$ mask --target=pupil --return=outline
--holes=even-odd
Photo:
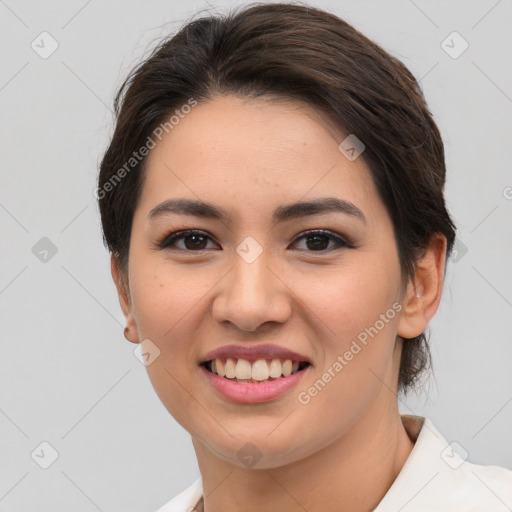
[[[197,249],[201,249],[205,248],[203,246],[205,241],[205,237],[201,235],[190,235],[186,240],[186,245],[188,249],[193,248]],[[193,240],[192,244],[190,241]]]
[[[308,240],[308,248],[313,249],[311,248],[323,250],[321,249],[326,249],[328,245],[328,238],[322,235],[312,235]],[[310,242],[314,240],[314,244],[311,247]]]

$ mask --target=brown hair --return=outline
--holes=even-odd
[[[136,151],[146,146],[153,131],[192,98],[199,103],[218,94],[235,94],[251,98],[263,95],[278,96],[305,101],[333,120],[342,131],[354,135],[364,143],[365,150],[361,157],[367,165],[380,195],[392,219],[403,279],[413,277],[416,260],[434,233],[441,233],[447,238],[447,257],[451,251],[455,236],[455,227],[445,206],[444,195],[445,167],[443,142],[417,81],[402,63],[337,16],[313,7],[286,3],[254,4],[234,10],[226,15],[208,16],[191,21],[175,35],[160,42],[150,55],[131,72],[118,91],[114,104],[117,121],[112,139],[101,163],[97,190],[105,243],[116,258],[122,273],[126,272],[133,215],[143,183],[145,158]],[[430,365],[430,350],[424,333],[403,343],[399,376],[399,388],[404,391],[413,386],[424,369]]]

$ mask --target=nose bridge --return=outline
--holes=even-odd
[[[260,308],[271,299],[272,292],[271,288],[275,286],[271,277],[272,274],[267,266],[270,264],[269,252],[255,247],[250,242],[245,246],[241,243],[237,248],[237,253],[233,260],[233,280],[231,284],[230,294],[238,301],[239,307],[246,308]],[[248,249],[246,252],[242,249],[247,249],[248,245]]]
[[[233,266],[229,279],[225,281],[215,301],[213,309],[217,321],[224,322],[229,321],[241,329],[249,331],[256,330],[259,325],[271,321],[282,323],[286,321],[291,311],[291,307],[286,291],[286,286],[279,280],[271,269],[272,265],[269,251],[265,251],[261,246],[257,247],[250,239],[246,244],[242,243],[238,246],[232,262]]]

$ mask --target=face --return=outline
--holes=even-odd
[[[392,223],[361,157],[351,161],[337,148],[344,137],[315,110],[300,102],[264,99],[250,100],[230,97],[217,97],[192,109],[152,150],[148,158],[144,186],[133,219],[128,267],[129,301],[125,310],[133,341],[150,340],[161,352],[147,368],[152,384],[165,407],[186,430],[215,456],[241,466],[237,452],[249,442],[254,444],[262,457],[258,467],[277,467],[311,455],[346,434],[370,412],[383,411],[395,397],[381,392],[383,383],[394,390],[398,371],[395,347],[400,315],[400,269]],[[243,349],[270,345],[296,353],[291,359],[307,366],[293,375],[263,383],[229,383],[225,392],[218,390],[220,378],[201,365],[215,349],[237,346],[236,353],[243,359]],[[288,359],[265,350],[262,354],[250,353],[248,359]],[[208,207],[195,208],[185,201],[208,203]],[[239,371],[247,370],[244,360]]]

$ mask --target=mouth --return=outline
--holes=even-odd
[[[245,359],[228,357],[226,358],[221,357],[202,362],[201,365],[209,372],[232,382],[257,384],[261,384],[283,379],[304,371],[311,365],[308,361],[299,361],[290,359],[272,358]]]
[[[312,360],[306,356],[280,345],[267,343],[258,345],[240,344],[232,344],[223,346],[213,350],[203,356],[198,362],[198,366],[206,380],[203,381],[224,399],[242,403],[259,403],[272,401],[289,396],[291,392],[305,376],[313,365]]]

